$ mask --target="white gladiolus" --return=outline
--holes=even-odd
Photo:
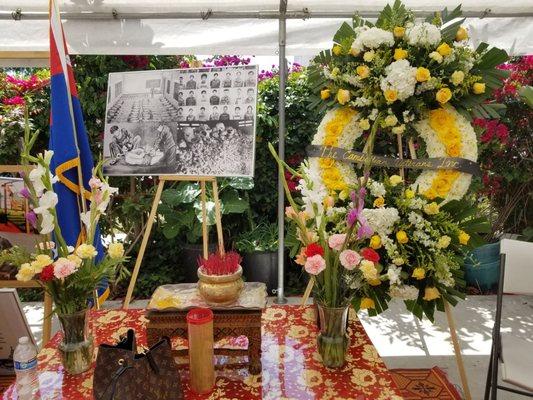
[[[54,154],[54,151],[50,150],[45,150],[43,156],[43,158],[46,164],[49,165],[50,165],[51,160]]]
[[[46,191],[39,199],[39,206],[33,210],[36,214],[42,214],[47,211],[51,209],[55,208],[58,202],[58,198],[57,194],[52,191]]]
[[[41,214],[42,218],[40,233],[43,234],[47,234],[51,233],[54,229],[54,221],[55,223],[54,216],[48,211],[46,210]]]

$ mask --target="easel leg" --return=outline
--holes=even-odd
[[[219,250],[223,255],[225,252],[223,234],[221,218],[221,212],[217,182],[215,177],[212,183],[213,187],[213,193],[215,205],[215,214],[217,233]]]
[[[209,253],[208,235],[207,218],[207,213],[206,204],[207,200],[205,179],[200,182],[201,191],[202,211],[202,227],[203,249],[203,258],[207,260]]]
[[[468,383],[468,381],[463,361],[459,342],[452,313],[450,306],[448,302],[444,301],[445,310],[447,318],[455,355],[458,368],[462,385],[466,400],[470,400],[472,399]]]
[[[51,337],[51,330],[52,308],[52,298],[46,291],[44,294],[44,305],[43,320],[43,324],[42,347],[44,347]]]
[[[146,247],[150,236],[153,223],[154,222],[164,185],[164,180],[160,178],[158,185],[155,197],[154,198],[151,210],[146,226],[143,238],[136,261],[129,285],[126,297],[124,301],[123,308],[129,308],[129,306],[140,268]]]

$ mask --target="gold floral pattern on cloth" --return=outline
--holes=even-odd
[[[350,314],[349,332],[351,343],[347,356],[347,364],[339,370],[323,368],[316,346],[316,315],[313,306],[273,306],[265,309],[263,315],[262,344],[262,364],[263,370],[261,375],[251,375],[246,368],[216,368],[216,386],[210,395],[196,395],[188,388],[189,372],[182,357],[179,361],[185,398],[192,400],[251,400],[255,399],[276,400],[284,399],[297,400],[402,400],[401,396],[388,371],[354,313]],[[64,372],[57,347],[62,337],[57,333],[39,354],[40,386],[41,400],[59,399],[66,400],[92,399],[92,370],[72,377]],[[139,347],[146,346],[145,310],[103,310],[91,312],[90,327],[97,344],[115,342],[119,336],[130,328],[136,329]],[[242,338],[233,338],[220,341],[216,346],[246,347],[248,342]],[[3,400],[16,400],[17,396],[15,387],[11,386],[3,395]],[[216,363],[235,362],[231,357],[219,357]],[[174,343],[180,347],[186,346],[186,340]]]

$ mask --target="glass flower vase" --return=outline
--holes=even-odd
[[[345,363],[346,353],[349,346],[349,338],[347,332],[347,326],[349,309],[349,305],[344,307],[335,308],[327,307],[318,303],[319,324],[320,332],[317,338],[318,350],[321,356],[323,365],[330,368],[341,368]]]
[[[59,319],[63,336],[62,340],[58,347],[61,355],[62,363],[66,371],[71,374],[79,374],[88,370],[91,366],[93,358],[94,342],[93,338],[88,329],[88,309],[70,314],[57,314]]]

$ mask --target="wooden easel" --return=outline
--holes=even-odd
[[[158,185],[146,226],[143,238],[129,284],[127,294],[122,307],[126,309],[129,307],[140,268],[156,215],[164,186],[167,181],[173,182],[180,181],[196,181],[200,183],[202,208],[202,226],[203,248],[203,257],[208,258],[208,236],[207,213],[206,205],[207,201],[206,182],[211,182],[212,186],[215,206],[215,217],[219,250],[223,255],[224,251],[224,245],[221,218],[221,211],[216,177],[204,176],[180,176],[171,175],[167,176],[160,176]]]
[[[466,400],[472,400],[471,394],[465,369],[460,345],[451,308],[448,302],[444,300],[444,306],[453,346],[457,365],[465,397]],[[411,137],[408,141],[408,147],[411,158],[416,159],[417,158],[413,140]],[[397,137],[398,147],[398,151],[400,158],[403,158],[403,150],[401,133]],[[400,168],[400,174],[403,179],[405,174],[403,168]]]

